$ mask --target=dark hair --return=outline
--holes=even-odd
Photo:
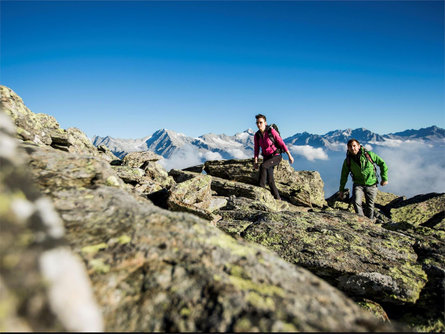
[[[351,144],[352,145],[353,142],[355,142],[359,145],[360,145],[359,141],[355,139],[350,139],[347,144],[348,148]]]
[[[266,122],[266,116],[262,115],[263,114],[258,114],[254,117],[258,120],[259,118],[263,118]]]

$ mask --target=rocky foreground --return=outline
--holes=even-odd
[[[255,185],[258,176],[250,160],[207,161],[204,165],[167,172],[157,162],[161,157],[149,152],[134,152],[119,160],[105,147],[95,147],[81,130],[71,128],[64,131],[52,116],[32,113],[11,89],[0,85],[1,108],[0,113],[0,331],[292,331],[444,331],[445,241],[445,194],[424,194],[409,199],[381,192],[378,196],[377,222],[355,215],[347,202],[324,198],[323,183],[318,172],[296,171],[284,160],[276,170],[276,181],[283,201],[275,201],[269,191]]]

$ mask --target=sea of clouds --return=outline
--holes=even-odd
[[[410,198],[419,194],[424,194],[434,192],[445,193],[445,141],[432,144],[418,141],[405,141],[392,140],[381,143],[372,143],[365,146],[377,154],[387,163],[389,183],[383,187],[379,185],[379,190]],[[329,197],[338,190],[342,164],[345,158],[346,148],[335,151],[318,148],[307,145],[301,146],[289,145],[289,149],[295,159],[293,166],[295,170],[305,170],[318,171],[324,182],[325,197]],[[191,145],[185,145],[174,153],[169,159],[159,161],[167,171],[174,168],[180,169],[201,164],[208,160],[223,160],[223,155],[217,152],[203,151]],[[240,159],[252,158],[254,156],[240,150],[230,152],[233,158]],[[351,189],[352,183],[349,176],[346,187]],[[287,160],[287,155],[283,153],[283,158]]]

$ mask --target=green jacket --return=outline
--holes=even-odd
[[[339,191],[343,191],[346,184],[349,172],[352,172],[353,178],[353,183],[359,185],[363,185],[370,186],[379,182],[375,173],[373,164],[365,157],[363,146],[358,154],[360,154],[360,167],[351,157],[350,162],[350,171],[347,163],[347,159],[345,159],[342,167],[340,185]],[[388,177],[387,172],[388,172],[388,168],[385,162],[376,154],[374,152],[368,151],[369,155],[374,162],[380,169],[380,173],[382,181],[387,181]]]

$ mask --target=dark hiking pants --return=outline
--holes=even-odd
[[[274,167],[280,163],[282,159],[282,155],[274,155],[276,156],[264,157],[264,162],[260,165],[260,169],[259,186],[265,188],[266,180],[275,199],[281,199],[277,188],[275,184],[273,172],[274,171]]]
[[[378,191],[377,184],[370,186],[363,186],[353,184],[353,203],[355,211],[358,215],[364,216],[364,212],[362,207],[363,197],[364,196],[366,201],[365,210],[365,214],[368,218],[373,219],[374,217],[374,205],[376,196]]]

